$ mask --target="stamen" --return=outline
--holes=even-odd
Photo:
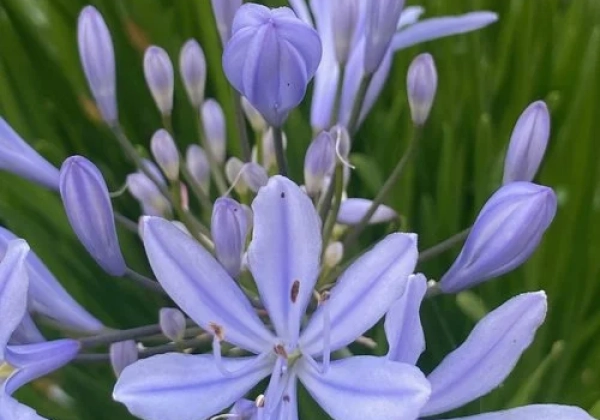
[[[324,304],[329,298],[329,293],[322,293],[322,297],[325,300],[321,300],[319,305],[323,307],[323,351],[322,374],[326,374],[328,371],[330,366],[331,352],[331,329],[330,314],[329,305]]]
[[[336,132],[336,136],[335,151],[338,158],[343,165],[351,169],[356,169],[355,166],[350,163],[343,155],[340,149],[341,148],[342,138],[341,128],[337,127]]]
[[[117,190],[113,192],[109,192],[109,196],[112,198],[117,198],[124,194],[128,189],[128,185],[126,181],[124,184],[124,185]]]
[[[222,358],[220,340],[216,334],[213,338],[212,346],[213,350],[213,355],[215,360],[215,364],[217,368],[223,376],[228,377],[232,377],[233,373],[225,368]]]
[[[224,413],[226,414],[222,414],[215,416],[212,417],[208,420],[217,420],[228,419],[239,418],[243,417],[239,414],[231,413]]]
[[[292,303],[296,303],[298,296],[300,288],[300,281],[298,280],[294,280],[293,285],[292,283],[291,291],[290,295]]]
[[[257,408],[257,420],[264,420],[264,416],[265,408],[264,410],[265,402],[265,396],[261,394],[256,398],[255,403],[255,404]]]

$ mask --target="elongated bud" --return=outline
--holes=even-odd
[[[100,13],[92,6],[86,6],[79,15],[77,35],[79,54],[83,69],[91,91],[103,119],[110,125],[114,125],[118,121],[116,94],[115,57],[112,40],[108,29]]]
[[[342,243],[337,241],[329,244],[325,250],[324,259],[324,263],[327,267],[332,268],[338,265],[341,261],[343,257],[344,253],[344,247]]]
[[[547,145],[550,134],[550,116],[546,104],[542,101],[536,101],[528,106],[520,116],[513,130],[505,161],[503,183],[506,184],[515,181],[532,181],[542,161]]]
[[[179,173],[179,153],[172,137],[166,130],[160,128],[153,136],[151,140],[151,150],[154,158],[158,165],[169,180],[174,181],[178,179]]]
[[[252,128],[255,132],[262,133],[267,129],[267,123],[259,112],[252,105],[245,97],[241,97],[241,102],[242,108]]]
[[[338,64],[345,65],[348,59],[354,36],[355,31],[358,25],[360,9],[360,4],[359,0],[341,0],[336,4],[335,11],[331,12],[332,26],[331,25],[336,57]]]
[[[0,170],[5,170],[53,190],[58,190],[59,178],[59,171],[41,156],[18,135],[8,124],[4,119],[0,117]]]
[[[550,188],[526,182],[513,182],[502,187],[487,201],[477,218],[461,252],[451,267],[441,279],[439,283],[441,290],[446,293],[454,293],[473,286],[491,278],[497,277],[517,267],[527,260],[536,248],[555,215],[557,204],[556,194]]]
[[[148,87],[157,106],[161,114],[166,116],[170,115],[173,107],[174,72],[172,63],[166,51],[158,46],[151,46],[145,51],[143,64],[145,77]]]
[[[241,169],[240,181],[238,182],[243,182],[249,189],[255,193],[262,187],[266,185],[268,181],[268,175],[264,167],[253,162],[245,163]]]
[[[242,4],[242,0],[211,0],[213,12],[217,26],[218,31],[223,45],[226,45],[231,36],[232,26],[235,14]]]
[[[247,185],[243,182],[239,182],[239,175],[241,171],[244,164],[239,158],[235,157],[231,157],[226,163],[225,168],[225,174],[227,179],[229,183],[235,190],[239,194],[245,194],[248,190]]]
[[[396,32],[397,25],[404,5],[404,0],[379,0],[370,2],[367,6],[366,30],[365,35],[366,44],[365,45],[364,68],[366,74],[374,73],[379,67],[383,60],[385,55]]]
[[[194,181],[203,188],[205,192],[209,192],[210,182],[210,165],[205,151],[199,145],[190,145],[187,150],[186,155],[186,166]]]
[[[184,336],[186,328],[186,322],[184,314],[179,309],[173,308],[161,308],[159,312],[159,324],[163,334],[172,341],[176,342],[182,340]]]
[[[133,340],[125,340],[127,341],[118,342],[111,344],[109,351],[110,360],[111,366],[116,377],[119,377],[121,373],[125,368],[138,360],[138,350],[136,342]]]
[[[226,152],[226,128],[225,117],[222,108],[216,100],[212,99],[207,99],[202,106],[202,116],[206,137],[214,156],[219,164],[224,164]]]
[[[120,249],[115,227],[113,210],[107,186],[100,172],[93,163],[81,156],[73,156],[64,161],[60,173],[60,192],[67,216],[74,231],[85,248],[101,267],[108,273],[114,276],[122,276],[127,269]]]
[[[153,181],[144,174],[139,172],[128,175],[126,180],[128,191],[141,203],[143,214],[151,216],[160,216],[164,217],[171,213],[171,207],[169,202],[162,194]]]
[[[407,78],[407,92],[413,123],[419,126],[423,125],[426,121],[431,110],[437,89],[437,72],[433,58],[430,54],[424,53],[416,57],[409,66]]]
[[[240,7],[234,18],[231,38],[225,48],[223,56],[223,68],[228,79],[235,89],[241,93],[262,115],[270,125],[280,127],[287,118],[289,112],[299,104],[305,96],[307,85],[314,75],[320,62],[322,53],[321,42],[317,33],[314,29],[296,17],[293,11],[286,7],[271,9],[261,5],[249,3]]]
[[[311,143],[308,148],[306,153],[304,165],[304,175],[306,191],[309,195],[314,196],[318,194],[322,190],[324,181],[326,176],[330,175],[334,168],[336,159],[335,148],[331,135],[326,132],[321,132]]]
[[[246,212],[240,204],[234,200],[229,198],[220,198],[215,201],[211,222],[211,233],[215,246],[215,250],[217,258],[230,275],[235,278],[239,275],[241,268],[244,249],[248,228]]]
[[[367,213],[372,205],[372,201],[367,199],[357,198],[349,198],[342,201],[340,207],[337,219],[337,223],[348,225],[353,225],[358,224]],[[380,204],[375,212],[368,222],[368,224],[373,224],[389,222],[397,218],[398,216],[394,210],[386,205]]]
[[[189,39],[184,45],[181,50],[179,59],[180,67],[180,73],[190,102],[195,108],[199,108],[204,99],[206,79],[207,67],[204,53],[198,42],[193,39]]]

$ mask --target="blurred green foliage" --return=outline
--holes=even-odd
[[[600,105],[595,97],[600,90],[600,2],[593,0],[431,0],[423,1],[428,17],[483,9],[498,11],[501,21],[481,31],[429,43],[397,54],[388,86],[358,135],[354,160],[358,165],[351,188],[351,195],[373,196],[402,153],[411,130],[404,87],[407,65],[418,52],[430,51],[436,60],[440,78],[438,95],[418,156],[388,202],[405,216],[407,230],[419,232],[422,250],[469,226],[483,203],[500,183],[503,155],[513,124],[527,104],[537,99],[547,100],[552,114],[552,139],[538,182],[554,187],[560,198],[559,212],[540,249],[528,263],[513,273],[457,297],[440,297],[425,303],[423,310],[429,347],[420,363],[426,371],[466,337],[477,317],[519,292],[546,289],[550,303],[547,321],[505,385],[460,412],[475,413],[532,402],[555,402],[578,404],[600,417],[600,209],[600,148],[595,134],[600,131]],[[68,155],[81,154],[97,162],[113,190],[120,188],[130,168],[109,132],[99,121],[78,62],[75,30],[78,13],[87,2],[80,0],[0,0],[0,114],[56,166]],[[141,63],[144,49],[152,43],[166,48],[176,62],[180,46],[191,36],[201,41],[209,62],[208,96],[217,98],[228,113],[230,152],[239,150],[233,118],[233,96],[220,68],[221,47],[215,30],[209,0],[94,0],[110,27],[116,45],[120,117],[129,137],[146,150],[151,134],[162,124],[144,82]],[[120,279],[109,278],[96,266],[70,231],[58,196],[3,172],[0,176],[0,222],[24,238],[77,299],[110,326],[124,327],[156,322],[160,300]],[[72,366],[21,392],[19,396],[53,419],[130,419],[123,408],[110,401],[111,374],[105,365]],[[291,170],[300,180],[303,153],[311,137],[307,103],[292,115],[287,126]],[[195,141],[193,111],[178,83],[173,124],[181,146]],[[119,235],[129,264],[141,271],[149,273],[138,239],[124,229]],[[458,252],[458,248],[421,267],[431,279],[440,276]],[[70,405],[57,404],[47,398],[50,383],[58,382],[74,400]],[[125,196],[115,199],[115,206],[124,214],[135,219],[139,211],[133,200]],[[366,243],[382,233],[374,228],[363,235]],[[303,409],[303,419],[311,408],[309,402]]]

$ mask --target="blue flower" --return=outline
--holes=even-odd
[[[511,299],[479,321],[463,344],[445,357],[442,361],[427,377],[431,387],[431,396],[421,411],[420,416],[439,415],[460,407],[488,393],[501,384],[512,370],[522,354],[532,342],[536,332],[544,320],[547,308],[546,296],[544,292],[523,293]],[[419,318],[419,308],[427,288],[427,282],[423,274],[410,277],[405,293],[392,307],[386,316],[385,329],[390,348],[387,357],[394,361],[415,364],[425,348],[424,334]],[[462,420],[593,420],[584,410],[575,407],[549,404],[531,405],[498,412],[481,414],[464,418]]]
[[[416,237],[409,234],[391,234],[348,268],[326,298],[322,296],[318,307],[302,329],[301,324],[314,290],[320,267],[321,241],[320,220],[309,198],[290,180],[276,175],[261,189],[253,203],[254,221],[253,236],[248,251],[248,264],[274,331],[264,325],[240,288],[219,263],[193,240],[163,218],[145,218],[144,243],[154,273],[173,300],[202,328],[214,334],[213,355],[166,354],[137,362],[124,370],[114,390],[114,398],[126,405],[133,414],[147,420],[201,420],[217,414],[239,400],[265,377],[271,375],[258,416],[266,419],[297,419],[296,379],[300,380],[308,391],[331,417],[342,420],[361,420],[369,418],[415,419],[427,399],[430,390],[421,372],[412,365],[394,362],[382,357],[356,356],[330,362],[330,353],[346,346],[374,325],[402,294],[417,259]],[[234,358],[221,356],[220,347],[223,340],[257,356]]]

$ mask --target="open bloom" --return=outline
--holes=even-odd
[[[329,297],[320,299],[319,306],[303,329],[301,325],[318,276],[321,247],[320,220],[309,198],[290,180],[276,175],[261,189],[253,203],[254,221],[253,237],[248,252],[248,264],[274,331],[266,327],[239,287],[218,262],[192,239],[165,220],[158,218],[145,218],[144,243],[154,273],[173,300],[202,328],[214,332],[213,355],[165,354],[137,362],[124,370],[114,390],[114,398],[126,405],[133,414],[147,420],[200,420],[215,415],[239,400],[265,377],[271,375],[258,418],[269,419],[297,419],[296,379],[300,380],[312,396],[332,418],[340,420],[360,420],[371,418],[415,419],[428,398],[429,388],[421,372],[412,365],[391,361],[384,357],[360,356],[330,361],[330,353],[348,345],[376,323],[404,291],[408,276],[413,271],[417,258],[416,237],[409,234],[391,234],[348,268],[331,291]],[[220,347],[222,340],[256,355],[242,358],[221,357]]]
[[[522,354],[532,342],[537,330],[544,320],[547,307],[545,292],[523,293],[511,299],[479,321],[463,344],[445,357],[442,361],[427,377],[431,387],[431,396],[421,412],[420,416],[431,416],[445,413],[462,406],[488,393],[500,385],[512,370]],[[386,316],[385,329],[390,346],[387,357],[393,360],[406,363],[415,363],[425,348],[424,334],[419,319],[419,308],[427,287],[425,276],[417,275],[410,278],[404,295],[392,307]],[[525,406],[498,412],[481,414],[464,418],[461,420],[592,420],[592,417],[580,408],[551,404]]]
[[[71,360],[79,350],[79,345],[77,341],[68,339],[24,345],[8,345],[10,338],[21,322],[27,311],[27,305],[29,280],[26,259],[30,248],[24,240],[14,240],[9,243],[6,254],[0,262],[0,315],[2,319],[0,326],[0,362],[3,366],[0,390],[0,419],[5,420],[43,420],[34,410],[20,403],[11,396],[19,388],[27,383],[59,368]],[[3,376],[6,371],[10,372],[8,376]]]

